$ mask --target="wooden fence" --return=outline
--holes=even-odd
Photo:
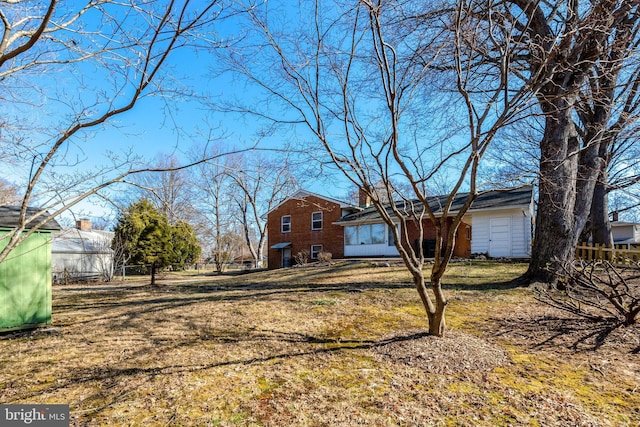
[[[579,243],[576,249],[576,258],[584,260],[606,260],[611,262],[614,264],[630,264],[640,261],[640,249],[635,245],[620,244],[611,246],[611,245],[584,243]]]

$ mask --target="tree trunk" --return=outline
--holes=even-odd
[[[261,238],[257,246],[257,258],[255,263],[255,267],[258,268],[262,268],[263,266],[264,250],[264,238]]]
[[[444,335],[446,328],[445,315],[445,311],[446,305],[440,304],[436,304],[436,311],[428,316],[429,318],[429,334],[435,336],[441,337]]]
[[[572,106],[567,100],[557,99],[551,106],[547,106],[544,135],[541,144],[539,198],[535,234],[530,265],[526,275],[530,280],[554,283],[560,265],[566,265],[567,261],[573,258],[579,232],[575,227],[575,210],[578,163],[578,156],[569,153],[576,153],[579,147],[576,131],[572,117]]]
[[[445,312],[447,301],[441,296],[443,296],[441,288],[441,282],[438,278],[436,283],[431,284],[433,290],[436,298],[435,310],[431,313],[428,314],[429,322],[429,334],[440,337],[444,335],[446,329]]]
[[[581,233],[580,234],[578,241],[579,244],[583,242],[589,242],[592,237],[592,230],[591,215],[590,215]]]
[[[613,240],[612,233],[608,213],[608,193],[607,189],[608,175],[606,168],[603,168],[594,189],[590,218],[592,226],[592,242],[598,244],[613,245]]]
[[[422,268],[417,267],[410,268],[414,283],[415,286],[427,315],[429,334],[436,336],[443,336],[446,328],[445,320],[444,316],[446,303],[443,298],[438,298],[435,305],[433,303],[429,297],[428,292],[423,273]]]
[[[156,285],[156,264],[154,261],[151,266],[151,285],[154,286]]]

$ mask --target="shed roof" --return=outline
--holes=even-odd
[[[533,186],[525,186],[517,188],[490,191],[479,194],[472,204],[469,213],[499,209],[503,209],[528,206],[532,203],[533,191]],[[349,222],[374,222],[382,220],[374,206],[366,208],[362,211],[349,214],[341,218],[337,223],[342,224]],[[435,196],[429,199],[429,204],[431,208],[436,215],[442,213],[442,209],[449,195],[442,195],[440,196]],[[454,213],[458,211],[463,205],[469,193],[460,193],[455,196],[449,212]],[[405,209],[409,210],[412,203],[418,210],[422,204],[417,200],[413,200],[408,202],[403,201],[395,202],[396,207],[401,210]],[[388,208],[390,212],[391,207]]]
[[[19,226],[20,206],[0,206],[0,227],[5,228],[14,228]],[[28,221],[25,228],[32,228],[40,222],[42,218],[49,216],[49,213],[38,208],[27,207],[26,217]],[[39,228],[43,230],[49,230],[56,231],[62,229],[55,219],[52,218],[48,220]]]
[[[56,233],[52,238],[52,253],[81,253],[86,254],[91,253],[102,254],[112,254],[111,243],[115,232],[100,230],[81,230],[71,227],[64,227],[61,233]]]

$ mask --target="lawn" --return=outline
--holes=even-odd
[[[536,301],[530,289],[512,281],[526,269],[526,265],[476,261],[453,264],[444,282],[450,302],[447,313],[448,333],[443,339],[426,336],[425,316],[406,272],[401,268],[348,263],[225,276],[186,274],[161,277],[156,288],[139,281],[54,287],[52,328],[0,336],[0,403],[69,403],[73,425],[310,426],[441,426],[639,426],[640,420],[640,327],[607,330],[556,311]]]

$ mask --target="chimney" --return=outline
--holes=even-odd
[[[92,225],[90,220],[86,219],[76,220],[76,228],[79,230],[85,231],[89,231],[92,229]]]
[[[359,188],[359,206],[365,208],[371,206],[371,199],[370,197],[363,189]]]
[[[612,222],[617,222],[619,219],[619,215],[618,211],[613,211],[611,215],[612,215]]]

